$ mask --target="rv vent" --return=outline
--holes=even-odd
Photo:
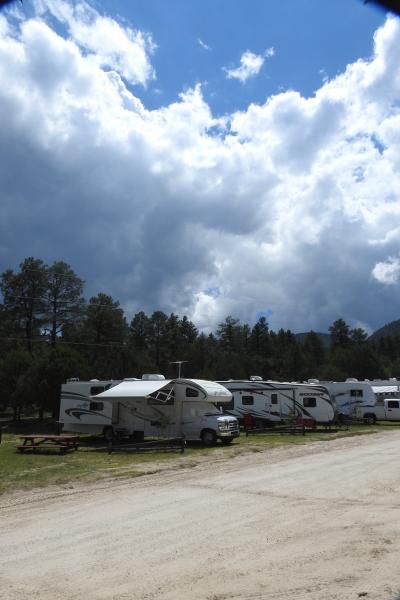
[[[164,375],[160,374],[143,374],[142,376],[142,380],[150,381],[151,380],[165,380],[165,379]]]

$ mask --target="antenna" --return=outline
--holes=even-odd
[[[178,378],[181,378],[181,372],[182,364],[189,362],[190,361],[171,361],[170,364],[177,364],[178,366]]]

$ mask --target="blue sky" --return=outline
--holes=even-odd
[[[120,301],[129,318],[137,311],[162,310],[188,316],[204,331],[210,331],[229,314],[249,323],[266,314],[272,328],[325,331],[337,317],[371,331],[400,316],[397,299],[400,289],[400,34],[399,19],[359,0],[286,0],[276,1],[206,0],[148,0],[96,2],[65,0],[38,0],[16,4],[0,13],[0,269],[15,268],[27,256],[68,262],[86,282],[86,296],[104,291]]]
[[[242,110],[251,102],[264,102],[269,95],[288,89],[295,89],[307,96],[312,95],[320,85],[324,76],[333,77],[349,63],[371,55],[373,33],[386,17],[383,12],[371,5],[367,7],[359,0],[283,0],[279,1],[253,0],[247,2],[239,0],[176,0],[169,2],[162,0],[136,0],[130,3],[115,1],[107,3],[107,9],[122,16],[141,30],[150,31],[158,47],[152,59],[158,77],[146,92],[138,90],[138,94],[149,108],[155,108],[177,100],[180,91],[201,82],[208,82],[204,87],[204,96],[216,114]],[[229,65],[237,65],[243,52],[248,50],[260,55],[269,47],[275,48],[275,56],[266,62],[259,76],[248,80],[245,86],[236,80],[227,80],[222,69]],[[199,39],[211,49],[207,50],[200,46]]]

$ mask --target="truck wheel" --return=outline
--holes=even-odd
[[[374,425],[376,422],[376,416],[373,414],[368,414],[370,415],[365,415],[364,419],[364,423],[368,425]]]
[[[205,429],[201,434],[201,438],[203,442],[204,445],[210,447],[210,446],[214,446],[216,443],[216,435],[214,431],[209,429]]]
[[[106,442],[108,443],[113,442],[114,436],[114,432],[112,427],[105,427],[103,431],[103,435]]]

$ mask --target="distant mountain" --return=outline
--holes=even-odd
[[[317,336],[318,336],[325,347],[329,348],[330,346],[330,334],[326,333],[315,332]],[[305,339],[309,332],[305,332],[303,333],[299,333],[295,334],[295,336],[298,342],[303,343],[304,343]]]
[[[389,337],[400,336],[400,320],[395,320],[385,325],[376,331],[370,336],[369,340],[375,340],[379,339],[383,337]]]

